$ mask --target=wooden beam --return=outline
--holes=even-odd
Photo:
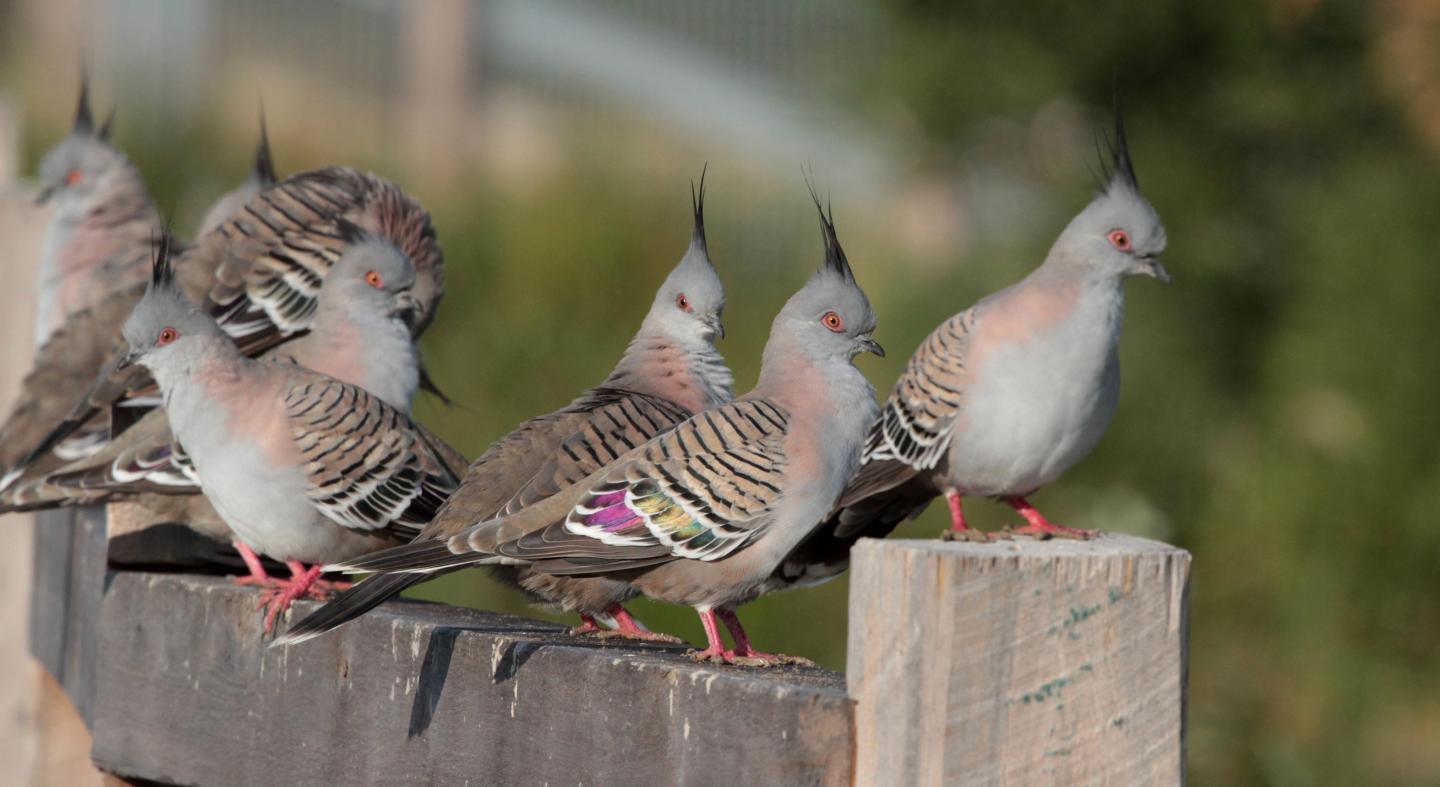
[[[319,783],[630,784],[849,784],[851,776],[851,714],[841,675],[814,669],[753,670],[693,664],[677,647],[622,644],[570,637],[553,624],[418,602],[390,603],[328,636],[286,648],[269,649],[261,639],[255,592],[215,578],[122,572],[114,574],[104,604],[93,754],[100,767],[123,776],[168,782],[241,785],[275,781]],[[316,608],[305,601],[292,615]]]
[[[1093,541],[1016,541],[982,544],[892,540],[860,542],[852,554],[847,681],[856,706],[856,784],[1169,784],[1183,782],[1185,747],[1186,624],[1190,554],[1177,548],[1133,536],[1105,535]]]
[[[107,545],[104,507],[91,506],[42,512],[35,514],[33,580],[30,608],[30,634],[31,654],[55,679],[66,692],[87,724],[91,724],[101,604],[106,578]]]

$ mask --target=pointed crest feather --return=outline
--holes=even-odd
[[[1114,104],[1115,137],[1109,144],[1111,161],[1107,179],[1107,187],[1122,182],[1137,193],[1139,190],[1138,179],[1135,172],[1129,151],[1120,101],[1117,93]]]
[[[174,278],[173,261],[171,257],[171,234],[167,225],[160,229],[158,238],[152,238],[152,246],[154,253],[150,290],[155,292],[174,289],[176,286]]]
[[[263,103],[260,108],[260,140],[258,144],[252,169],[252,176],[263,185],[267,187],[276,183],[278,179],[274,165],[268,138],[268,133]]]
[[[82,75],[78,103],[72,133],[90,134],[94,128],[89,97],[89,82],[88,73],[82,71]]]
[[[855,279],[847,258],[838,240],[833,220],[833,207],[823,206],[819,197],[811,175],[807,174],[805,178],[810,194],[819,214],[822,230],[822,236],[825,248],[825,269],[840,276],[845,280],[853,283]]]
[[[355,245],[373,239],[372,235],[361,226],[346,218],[341,217],[336,220],[336,227],[339,239],[349,245]]]
[[[117,110],[117,108],[112,108],[110,113],[100,127],[97,133],[97,137],[101,140],[109,140],[113,130],[113,126]]]
[[[708,169],[708,162],[702,166],[702,171],[699,181],[698,190],[693,180],[691,185],[692,195],[692,206],[694,218],[694,226],[691,244],[708,255],[708,251],[703,217],[705,190],[705,176]]]

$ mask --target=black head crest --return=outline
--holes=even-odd
[[[158,292],[175,288],[173,261],[171,257],[171,234],[167,226],[160,229],[158,237],[152,239],[152,246],[154,254],[150,287],[152,291]]]
[[[97,137],[101,140],[109,140],[112,133],[117,109],[112,109],[110,113],[97,132]]]
[[[252,176],[265,187],[275,184],[278,180],[274,166],[268,137],[268,133],[264,110],[262,102],[260,109],[260,139],[252,168]]]
[[[708,254],[703,214],[704,208],[705,186],[705,176],[708,169],[708,161],[702,168],[702,172],[699,181],[698,190],[693,180],[691,185],[692,191],[692,206],[694,218],[694,224],[691,244]]]
[[[840,276],[848,282],[855,282],[853,272],[838,239],[833,221],[833,209],[822,205],[812,178],[807,174],[805,180],[811,196],[819,214],[822,227],[822,236],[825,248],[825,269]]]
[[[1111,181],[1122,181],[1135,191],[1139,191],[1138,179],[1135,172],[1128,147],[1122,111],[1119,99],[1117,94],[1114,105],[1115,125],[1115,137],[1111,147],[1112,170]]]
[[[89,85],[88,74],[83,74],[81,80],[78,105],[73,126],[72,133],[83,134],[90,134],[94,130],[94,126],[89,97]]]

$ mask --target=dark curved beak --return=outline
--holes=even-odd
[[[36,196],[35,199],[35,205],[42,205],[48,202],[53,196],[56,190],[53,186],[43,188]]]
[[[715,338],[722,339],[726,336],[720,316],[709,316],[701,319],[702,323],[707,327],[713,331]]]
[[[406,290],[396,293],[392,310],[392,316],[399,316],[412,329],[419,319],[422,306],[420,299],[410,290]]]
[[[1172,276],[1166,267],[1156,257],[1145,257],[1143,266],[1139,271],[1144,275],[1154,278],[1167,285],[1172,284]]]
[[[871,353],[883,359],[886,354],[882,346],[870,335],[866,334],[858,338],[863,351]]]
[[[117,360],[113,368],[112,373],[121,372],[135,365],[139,360],[142,354],[139,351],[131,350]]]

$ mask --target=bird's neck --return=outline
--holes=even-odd
[[[680,338],[655,330],[642,329],[631,342],[621,360],[602,385],[606,387],[621,388],[660,397],[677,404],[692,412],[698,412],[733,399],[733,377],[723,358],[711,342],[697,338]]]
[[[285,348],[297,363],[314,371],[363,388],[391,406],[409,413],[419,384],[419,356],[406,328],[400,321],[378,314],[352,315],[343,310],[327,306],[323,299],[309,334],[291,343],[294,348]]]

